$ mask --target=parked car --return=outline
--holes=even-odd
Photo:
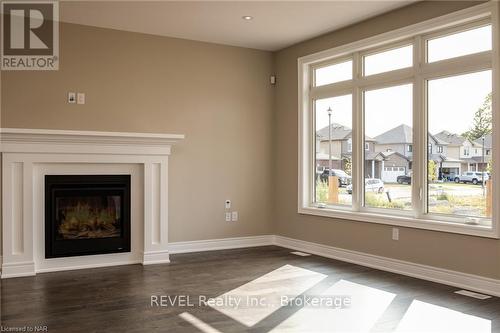
[[[466,172],[460,176],[456,176],[454,179],[455,183],[471,183],[475,185],[479,183],[482,183],[483,179],[485,181],[489,180],[489,176],[487,172]]]
[[[411,184],[411,176],[409,175],[401,175],[397,177],[397,183],[400,184]]]
[[[384,191],[384,184],[382,180],[377,178],[366,178],[365,181],[365,192],[372,192],[383,193]],[[348,194],[352,194],[352,185],[348,185],[346,188]]]
[[[342,170],[338,169],[332,169],[332,176],[335,176],[339,178],[339,187],[346,186],[350,184],[351,184],[352,177]],[[329,173],[329,169],[325,169],[321,175],[320,176],[321,181],[329,182],[328,181]]]

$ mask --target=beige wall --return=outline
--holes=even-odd
[[[329,245],[455,270],[497,278],[500,278],[500,241],[491,239],[406,228],[400,228],[400,241],[391,241],[391,226],[301,215],[297,213],[297,145],[290,146],[290,142],[297,142],[297,58],[309,54],[361,39],[393,29],[411,24],[469,6],[468,2],[440,2],[429,1],[419,3],[320,37],[285,49],[275,54],[275,69],[278,79],[276,94],[274,120],[275,189],[274,226],[276,234]]]
[[[186,134],[186,139],[173,149],[170,166],[170,210],[169,241],[178,241],[269,234],[271,219],[271,196],[272,88],[269,84],[269,76],[272,71],[272,53],[266,52],[120,31],[66,24],[61,25],[60,70],[51,72],[2,72],[2,109],[1,118],[3,127],[178,133]],[[241,219],[236,224],[224,221],[224,199],[231,199]],[[86,92],[86,105],[71,105],[66,103],[67,91]]]

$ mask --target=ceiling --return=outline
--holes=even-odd
[[[299,42],[409,4],[416,0],[377,1],[373,0],[355,1],[273,1],[63,1],[60,10],[61,21],[108,28],[202,41],[264,50],[275,51]],[[248,21],[241,19],[246,15],[254,16],[252,20]]]

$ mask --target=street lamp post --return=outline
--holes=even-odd
[[[482,161],[483,169],[481,174],[482,176],[482,186],[483,198],[485,195],[485,189],[484,178],[484,174],[486,170],[484,163],[485,163],[485,151],[484,147],[485,141],[485,136],[483,136],[482,139]]]
[[[331,120],[332,110],[330,106],[327,110],[329,121],[329,176],[331,176],[333,175],[332,170],[332,130],[332,125]]]
[[[334,175],[333,171],[332,158],[332,120],[331,122],[332,110],[330,106],[327,110],[329,121],[329,139],[328,137],[329,143],[329,162],[328,191],[328,203],[333,204],[337,204],[339,201],[339,195],[338,190],[339,182],[338,178]]]

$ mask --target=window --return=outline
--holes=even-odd
[[[365,190],[364,201],[365,207],[391,209],[411,209],[411,185],[397,185],[397,177],[400,173],[398,167],[390,167],[385,171],[383,167],[393,155],[385,156],[379,153],[387,144],[396,147],[400,144],[404,148],[405,140],[411,139],[406,136],[412,132],[412,84],[403,85],[367,91],[364,93],[365,117],[365,140],[370,139],[374,140],[375,152],[365,152],[364,159],[364,177],[380,180],[380,186],[375,192]],[[406,158],[405,163],[410,162]]]
[[[322,167],[326,170],[323,173],[315,175],[315,202],[319,204],[324,204],[344,206],[349,206],[352,202],[351,196],[348,192],[348,187],[351,183],[351,177],[352,163],[350,151],[352,150],[352,141],[349,137],[352,131],[352,95],[346,95],[329,98],[315,100],[315,110],[316,152],[315,168]],[[330,184],[330,176],[337,177],[337,183]]]
[[[428,128],[431,133],[437,133],[444,128],[447,132],[460,134],[469,132],[472,141],[480,140],[482,136],[475,134],[479,127],[472,125],[481,118],[481,127],[487,131],[491,131],[492,126],[491,119],[491,108],[487,107],[492,88],[491,70],[457,75],[427,81],[428,109]],[[458,180],[460,185],[442,181],[447,179],[443,177],[440,164],[440,158],[429,154],[428,183],[428,213],[443,214],[454,216],[481,217],[491,217],[491,212],[487,210],[487,193],[476,185],[482,181],[474,172],[466,172],[467,178]],[[464,160],[455,162],[457,166],[461,162],[467,163],[469,158],[475,158],[470,156],[471,147],[463,147]],[[476,171],[476,163],[468,163],[471,170]],[[474,149],[475,154],[478,149]]]
[[[317,68],[315,71],[315,86],[320,86],[324,85],[331,84],[352,79],[352,60],[346,61],[328,66]]]
[[[460,32],[437,38],[428,40],[427,51],[428,62],[433,62],[471,54],[487,51],[492,49],[492,34],[491,25],[485,26]]]
[[[413,63],[413,45],[409,45],[402,47],[388,50],[388,51],[381,52],[370,55],[364,56],[364,75],[371,75],[381,73],[398,69],[411,67]]]
[[[299,97],[299,160],[299,212],[307,214],[491,237],[499,237],[500,208],[493,206],[492,181],[500,170],[500,163],[492,163],[492,142],[496,142],[496,128],[500,128],[500,123],[494,126],[493,112],[497,107],[493,87],[500,87],[499,62],[493,55],[497,54],[499,41],[493,40],[493,32],[497,33],[496,19],[491,20],[493,3],[486,3],[417,25],[299,58],[299,85],[302,93]],[[314,174],[319,164],[340,171],[335,183],[328,183],[328,173],[323,172],[323,177]],[[482,137],[486,137],[488,148],[481,146]],[[330,127],[327,112],[328,108],[332,110]]]

